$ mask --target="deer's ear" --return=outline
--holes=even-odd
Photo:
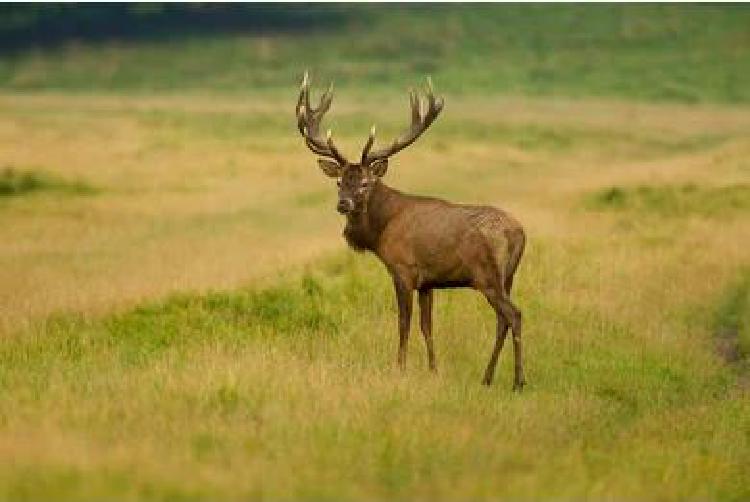
[[[324,159],[318,159],[318,163],[321,169],[327,176],[335,178],[340,177],[342,172],[342,168],[338,163]]]
[[[378,160],[372,163],[369,167],[370,172],[373,176],[380,177],[384,176],[387,170],[388,166],[388,159],[381,159],[383,160]]]

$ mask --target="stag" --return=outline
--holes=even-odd
[[[393,280],[399,311],[399,333],[398,366],[405,369],[414,293],[418,292],[421,330],[424,337],[430,371],[437,371],[432,335],[433,289],[470,287],[482,293],[496,313],[497,323],[495,344],[483,378],[484,385],[490,385],[509,327],[512,331],[514,350],[514,390],[521,390],[525,383],[521,339],[521,312],[510,300],[513,278],[525,247],[525,233],[518,221],[505,211],[489,206],[456,204],[436,198],[406,194],[387,186],[382,180],[388,167],[389,158],[413,143],[428,129],[443,109],[443,99],[436,98],[429,77],[424,100],[415,90],[410,91],[411,125],[387,147],[375,148],[375,125],[371,130],[358,162],[350,162],[335,145],[329,128],[325,137],[321,133],[321,123],[333,100],[333,85],[322,95],[316,108],[311,107],[310,80],[305,72],[296,108],[297,125],[307,147],[318,156],[318,164],[326,176],[337,179],[338,191],[337,211],[347,218],[343,234],[349,246],[355,250],[372,252],[383,262]]]

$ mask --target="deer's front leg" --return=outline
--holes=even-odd
[[[413,296],[413,291],[401,280],[395,277],[394,282],[399,312],[399,342],[398,363],[401,370],[405,370],[406,364],[407,346],[411,320]]]
[[[434,351],[432,335],[432,316],[433,290],[429,289],[425,290],[419,290],[420,320],[421,328],[425,341],[428,357],[429,369],[433,372],[437,372],[436,361]]]

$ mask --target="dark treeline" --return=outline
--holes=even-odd
[[[199,34],[245,31],[257,32],[270,31],[297,31],[314,29],[346,22],[353,7],[340,4],[128,4],[121,3],[107,4],[33,4],[9,3],[0,5],[0,47],[6,51],[57,45],[63,42],[76,40],[87,41],[154,39]]]

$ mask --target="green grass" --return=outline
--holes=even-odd
[[[628,210],[659,217],[682,217],[691,215],[714,216],[728,216],[734,214],[744,214],[750,211],[750,185],[738,184],[716,187],[708,187],[687,183],[679,185],[664,185],[658,186],[642,185],[634,187],[625,187],[615,186],[600,191],[588,197],[587,206],[592,209],[624,211]]]
[[[338,83],[365,91],[402,89],[431,74],[441,89],[452,94],[462,93],[585,96],[605,96],[656,101],[699,102],[750,102],[750,9],[742,5],[505,5],[403,6],[341,6],[338,21],[324,26],[315,21],[291,31],[271,25],[265,31],[234,34],[193,35],[177,34],[172,39],[115,41],[100,44],[68,43],[56,48],[28,50],[0,56],[0,86],[9,90],[122,91],[132,92],[155,91],[267,92],[292,91],[304,68],[310,68],[319,80],[335,79]]]
[[[26,429],[52,435],[67,452],[58,460],[35,461],[34,449],[16,451],[17,459],[0,470],[3,499],[72,498],[204,499],[213,497],[290,499],[351,498],[605,498],[609,497],[679,499],[690,497],[741,500],[749,495],[745,470],[750,449],[748,400],[733,399],[734,377],[726,367],[708,363],[704,351],[685,351],[680,337],[668,335],[659,342],[637,336],[637,322],[603,316],[582,296],[571,298],[549,287],[556,249],[536,241],[525,265],[541,283],[524,280],[516,297],[525,311],[529,386],[521,395],[510,392],[510,350],[506,347],[496,385],[489,390],[478,383],[490,349],[493,315],[482,299],[469,293],[439,293],[436,323],[440,376],[427,372],[419,332],[413,333],[408,374],[401,375],[394,369],[396,311],[387,275],[373,259],[350,255],[331,257],[300,272],[291,272],[269,286],[201,295],[183,294],[98,320],[66,315],[48,320],[38,331],[8,338],[0,348],[0,425],[22,437]],[[676,334],[687,328],[675,310],[660,319],[661,329]],[[583,273],[566,265],[566,274]]]
[[[88,184],[82,181],[67,181],[46,173],[30,170],[19,170],[9,167],[0,170],[0,197],[8,197],[17,196],[39,192],[54,192],[72,194],[91,194],[97,192],[94,188]]]
[[[742,365],[741,371],[750,371],[750,271],[745,270],[734,284],[730,285],[720,303],[715,316],[715,329],[721,352],[729,362],[736,363]]]

